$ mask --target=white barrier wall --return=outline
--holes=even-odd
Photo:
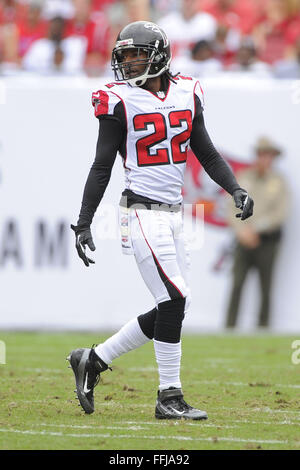
[[[95,153],[98,124],[93,115],[90,99],[92,91],[98,89],[105,80],[28,77],[4,79],[0,84],[0,328],[50,328],[115,329],[129,319],[152,308],[154,303],[136,269],[134,257],[122,255],[116,225],[113,239],[100,240],[97,235],[105,228],[106,220],[98,211],[93,228],[97,250],[94,255],[97,264],[87,269],[78,258],[74,246],[74,236],[68,226],[77,220],[84,184]],[[300,168],[300,100],[300,83],[225,79],[203,80],[206,105],[206,123],[211,136],[219,150],[240,161],[251,162],[252,148],[258,136],[266,134],[275,139],[286,151],[279,164],[289,183],[292,196],[291,214],[287,223],[285,236],[276,271],[274,288],[272,328],[281,331],[300,331],[299,318],[300,290],[298,286],[300,222],[299,218],[300,196],[299,180]],[[186,330],[217,330],[223,325],[230,284],[230,271],[226,269],[217,274],[211,269],[230,237],[227,229],[205,225],[203,248],[192,252],[191,286],[193,299],[191,311],[185,321]],[[248,329],[254,326],[258,298],[256,279],[249,279],[242,305],[241,328]],[[119,157],[103,202],[103,211],[112,206],[117,206],[123,186],[123,169]]]

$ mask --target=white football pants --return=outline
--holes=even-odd
[[[185,308],[185,313],[187,312],[190,302],[189,275],[190,257],[183,231],[183,221],[182,212],[175,212],[154,210],[138,209],[132,208],[128,210],[129,230],[133,253],[135,257],[139,270],[145,283],[155,299],[156,306],[162,302],[182,297],[186,297]]]

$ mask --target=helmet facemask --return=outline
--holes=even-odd
[[[144,85],[147,79],[156,77],[162,74],[164,71],[168,70],[171,58],[168,61],[164,54],[158,51],[159,41],[156,41],[155,45],[145,44],[135,45],[131,39],[125,40],[117,41],[116,45],[112,52],[112,60],[111,65],[114,72],[116,81],[126,81],[132,86],[140,86]],[[137,59],[127,62],[123,62],[123,55],[124,51],[129,49],[136,50]],[[141,66],[144,65],[144,70],[135,72],[136,68]],[[142,52],[146,53],[146,57],[139,59]]]

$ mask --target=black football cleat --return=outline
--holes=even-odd
[[[108,365],[105,363],[98,357],[93,348],[85,348],[73,350],[67,358],[73,370],[75,376],[76,388],[75,392],[76,392],[80,404],[86,414],[90,414],[94,412],[94,388],[99,382],[101,373],[108,369]]]
[[[155,414],[156,419],[180,419],[203,420],[208,418],[207,413],[192,407],[185,402],[183,398],[183,394],[181,389],[172,387],[162,391],[158,391],[158,395],[156,403]]]

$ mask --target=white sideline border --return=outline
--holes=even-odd
[[[100,433],[94,434],[84,434],[74,433],[76,434],[69,433],[45,431],[24,430],[0,428],[0,432],[7,433],[14,433],[26,435],[51,436],[62,437],[87,438],[96,438],[119,439],[131,439],[166,440],[172,439],[172,440],[196,442],[209,442],[213,443],[226,442],[247,443],[264,444],[276,444],[281,445],[290,444],[290,441],[284,440],[270,440],[248,439],[228,437],[218,437],[196,438],[185,436],[166,436],[158,435],[154,436],[150,435],[145,436],[141,435],[134,435],[126,434],[122,435],[104,434]]]

